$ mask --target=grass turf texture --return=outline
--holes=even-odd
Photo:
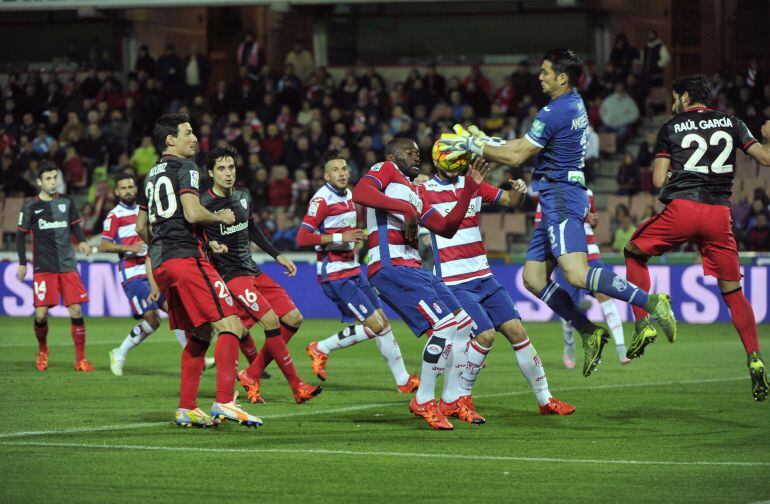
[[[88,319],[87,355],[96,366],[96,373],[75,373],[68,319],[50,320],[50,368],[42,373],[33,369],[36,348],[31,319],[3,319],[0,343],[0,406],[5,413],[0,439],[0,502],[168,502],[225,500],[365,502],[482,500],[531,502],[574,501],[615,502],[750,502],[770,499],[770,403],[754,403],[742,348],[732,325],[683,325],[678,342],[672,346],[661,337],[640,360],[621,368],[610,342],[595,376],[581,377],[582,351],[575,370],[566,370],[561,361],[562,342],[559,324],[528,324],[528,330],[546,367],[552,393],[578,408],[570,417],[539,417],[533,395],[518,369],[513,351],[500,335],[475,388],[475,404],[489,423],[476,427],[454,421],[454,432],[436,432],[408,413],[408,397],[396,392],[391,375],[372,341],[332,353],[323,394],[305,405],[295,405],[281,373],[271,364],[272,379],[263,381],[264,406],[244,403],[245,409],[262,417],[266,425],[255,430],[228,423],[215,430],[180,429],[171,424],[177,401],[180,348],[173,336],[162,329],[129,353],[122,378],[111,375],[107,354],[133,326],[129,319]],[[307,320],[290,344],[301,378],[317,384],[303,349],[310,340],[327,336],[342,327],[335,321]],[[409,371],[418,370],[422,346],[399,321],[393,324]],[[213,399],[215,372],[208,371],[201,382],[201,406],[206,410]],[[770,349],[768,326],[760,326],[760,344]]]

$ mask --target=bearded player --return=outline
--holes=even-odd
[[[588,200],[583,171],[588,143],[588,118],[583,101],[575,87],[583,66],[580,58],[568,49],[554,49],[546,52],[541,65],[539,79],[543,90],[550,98],[549,104],[540,109],[530,129],[523,138],[508,141],[488,137],[474,126],[467,131],[460,125],[455,126],[455,134],[443,134],[440,140],[442,152],[448,152],[448,159],[460,157],[469,152],[509,166],[519,166],[534,155],[538,155],[538,166],[532,175],[539,191],[543,214],[543,221],[533,232],[527,253],[523,276],[525,287],[544,302],[562,318],[566,320],[582,335],[584,351],[583,376],[589,377],[600,363],[603,347],[610,337],[607,329],[595,326],[577,308],[567,292],[550,279],[556,263],[564,271],[567,281],[575,287],[601,293],[653,312],[657,322],[671,339],[676,336],[676,321],[667,295],[651,295],[605,268],[588,266],[586,239],[583,223],[588,211]],[[648,335],[656,334],[656,330],[649,324],[642,330]]]
[[[418,145],[409,138],[397,138],[385,145],[385,162],[374,164],[357,184],[353,192],[353,201],[365,207],[369,237],[369,262],[367,270],[370,281],[384,301],[396,311],[417,337],[427,332],[428,340],[423,350],[420,383],[415,396],[410,403],[410,411],[436,429],[449,430],[453,427],[435,401],[435,386],[446,365],[464,367],[464,350],[469,340],[472,321],[448,289],[433,275],[421,268],[421,262],[417,246],[418,224],[448,238],[454,236],[468,209],[469,203],[489,169],[481,158],[470,167],[465,187],[460,192],[456,206],[444,216],[432,206],[423,202],[411,180],[419,173],[420,155]],[[448,406],[444,411],[469,423],[483,423],[484,419],[471,409],[472,405],[460,400],[459,377],[451,372],[445,377],[442,399]]]
[[[34,332],[38,342],[38,353],[36,359],[36,367],[40,372],[48,369],[47,315],[50,308],[59,304],[59,297],[71,316],[71,333],[75,349],[74,371],[90,372],[94,370],[90,361],[85,358],[85,348],[86,332],[81,304],[88,301],[88,294],[77,271],[77,263],[71,240],[73,234],[78,241],[77,250],[87,255],[91,252],[80,225],[81,217],[71,198],[56,192],[58,168],[48,161],[42,161],[38,167],[36,180],[41,192],[33,199],[25,202],[20,212],[16,238],[16,244],[19,263],[17,274],[18,281],[23,283],[27,270],[25,234],[32,233],[34,275],[33,280],[35,313],[34,318]]]
[[[182,354],[179,404],[175,417],[176,425],[190,427],[210,427],[216,425],[215,419],[234,421],[249,428],[263,424],[260,419],[244,411],[235,403],[234,388],[236,378],[240,336],[245,330],[238,318],[238,311],[225,283],[203,253],[203,243],[193,226],[215,224],[232,225],[235,221],[234,213],[227,209],[215,214],[205,209],[199,201],[200,171],[191,159],[197,152],[197,141],[187,116],[183,114],[165,114],[156,123],[153,133],[156,143],[163,146],[162,158],[150,171],[146,179],[136,223],[136,231],[149,246],[154,279],[168,302],[169,327],[187,332],[187,342]],[[205,364],[205,354],[215,333],[217,337],[215,350],[217,391],[210,415],[198,408],[197,399],[200,380]]]
[[[493,204],[514,207],[520,205],[526,195],[527,187],[523,180],[509,181],[511,190],[498,189],[483,181],[476,191],[468,210],[456,234],[450,238],[442,237],[431,230],[430,235],[434,260],[434,274],[445,283],[464,309],[474,321],[474,336],[467,348],[467,365],[460,369],[451,368],[448,373],[460,373],[461,399],[472,403],[471,395],[472,389],[492,347],[496,332],[502,333],[514,349],[520,371],[530,385],[538,403],[541,414],[570,415],[576,408],[551,396],[542,362],[527,334],[515,305],[508,292],[493,275],[490,269],[480,230],[480,212],[483,204]],[[450,212],[458,202],[459,193],[466,186],[466,176],[444,170],[438,159],[438,150],[434,148],[434,162],[438,175],[418,187],[418,193],[424,203],[430,205],[443,214]],[[439,405],[442,410],[446,407],[443,402]]]
[[[287,379],[297,404],[311,399],[321,393],[321,387],[309,385],[299,379],[281,331],[281,319],[297,309],[284,290],[269,277],[260,271],[251,256],[250,243],[254,243],[270,255],[287,270],[289,276],[296,275],[296,266],[271,244],[257,226],[253,218],[250,193],[242,188],[235,189],[237,152],[231,148],[214,148],[206,155],[206,166],[213,186],[200,197],[201,204],[215,214],[229,209],[235,214],[235,222],[230,225],[219,224],[207,225],[204,229],[205,238],[215,253],[211,255],[211,260],[237,301],[241,321],[246,328],[244,338],[251,339],[247,331],[257,322],[264,328],[266,340],[262,351],[275,361]],[[260,378],[264,365],[259,358],[253,358],[248,368],[239,373],[238,378],[252,403],[265,403],[260,393]]]
[[[645,289],[651,284],[647,263],[649,257],[658,256],[689,241],[697,243],[703,260],[703,273],[715,277],[746,352],[754,400],[763,401],[767,398],[769,386],[764,363],[760,354],[754,313],[742,290],[738,251],[731,225],[730,201],[737,147],[764,166],[770,166],[770,121],[765,122],[761,130],[765,143],[761,144],[755,139],[743,121],[732,115],[706,107],[711,98],[710,84],[705,76],[698,74],[680,77],[674,81],[672,94],[674,101],[672,109],[675,116],[663,125],[658,134],[653,172],[653,184],[661,189],[659,200],[666,205],[664,211],[640,224],[625,248],[627,277]],[[633,306],[637,329],[628,352],[630,359],[643,355],[645,346],[655,341],[654,335],[645,334],[639,329],[649,323],[647,311]]]
[[[339,309],[343,322],[354,324],[323,340],[310,343],[306,350],[311,359],[313,371],[320,379],[325,380],[327,376],[326,367],[328,355],[332,352],[373,338],[380,353],[389,366],[400,392],[411,393],[417,389],[420,380],[416,375],[410,376],[405,368],[400,350],[391,327],[371,286],[362,276],[360,266],[355,256],[355,244],[363,240],[363,232],[357,228],[357,215],[351,192],[348,188],[349,172],[346,161],[337,150],[330,150],[321,159],[326,184],[318,190],[310,201],[308,209],[297,236],[297,245],[302,246],[314,246],[317,252],[317,268],[318,280],[324,293]]]

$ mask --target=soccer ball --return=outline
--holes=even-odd
[[[471,161],[471,157],[470,152],[456,158],[450,162],[446,158],[449,153],[439,151],[439,141],[436,141],[433,146],[432,151],[432,158],[434,166],[446,172],[453,173],[457,173],[466,169]]]

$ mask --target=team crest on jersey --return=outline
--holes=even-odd
[[[539,136],[543,133],[545,126],[545,125],[541,120],[537,119],[535,119],[532,124],[531,129],[532,133],[537,136]]]
[[[614,288],[620,292],[624,291],[627,289],[628,285],[627,281],[624,279],[620,277],[616,276],[613,280],[612,284],[613,288]]]
[[[199,174],[197,170],[190,170],[190,185],[196,189],[199,189]]]
[[[65,212],[67,208],[67,207],[66,203],[61,203],[63,204],[58,204],[58,207],[61,212]]]
[[[256,313],[257,312],[259,312],[259,307],[257,303],[255,302],[250,305],[250,309]]]
[[[227,296],[225,299],[228,305],[232,307],[233,305],[233,301],[232,296]]]
[[[243,199],[240,199],[240,204],[244,207],[242,208],[247,209],[247,202],[245,198],[241,198]]]

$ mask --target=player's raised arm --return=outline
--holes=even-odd
[[[383,189],[390,181],[392,177],[393,171],[398,169],[389,161],[373,166],[367,174],[363,176],[353,189],[352,196],[354,203],[367,207],[395,213],[401,213],[407,222],[415,218],[418,214],[416,208],[407,201],[389,197],[384,194]]]
[[[507,206],[513,208],[520,206],[525,200],[527,192],[527,186],[525,181],[521,179],[509,180],[508,183],[511,189],[499,189],[500,193],[495,203],[502,206]]]
[[[420,219],[420,225],[428,229],[445,238],[450,238],[454,236],[467,213],[470,201],[475,195],[478,188],[483,182],[489,171],[489,167],[483,158],[477,158],[470,166],[465,177],[465,185],[459,196],[457,203],[445,217],[442,217],[435,207],[431,207],[424,213]]]
[[[764,141],[762,144],[755,142],[745,152],[764,166],[770,166],[770,119],[761,126],[761,131]]]
[[[519,166],[538,153],[545,146],[542,139],[529,136],[535,128],[539,128],[537,121],[533,124],[533,128],[525,137],[508,141],[498,138],[488,136],[476,127],[471,125],[467,130],[457,123],[454,127],[455,134],[443,134],[439,140],[441,151],[456,153],[458,157],[466,152],[470,152],[484,158],[510,166]]]

